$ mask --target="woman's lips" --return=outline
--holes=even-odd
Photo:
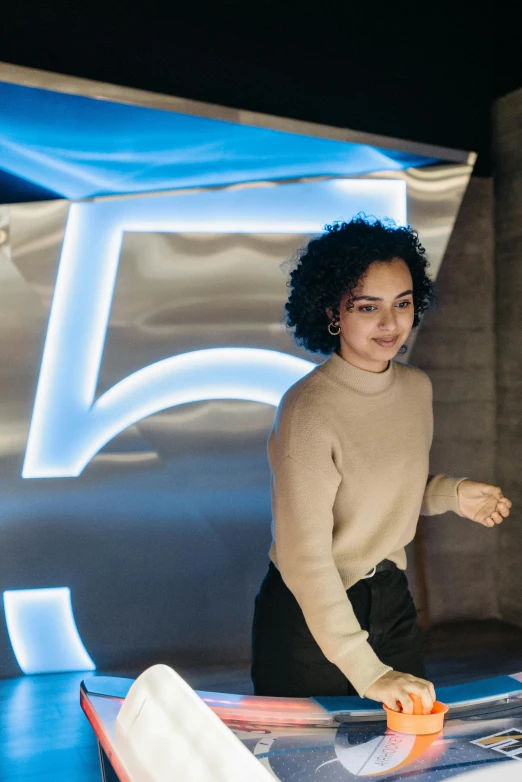
[[[374,338],[374,339],[377,343],[378,344],[383,347],[391,347],[396,343],[397,339],[397,337],[393,338],[395,339],[390,340],[386,340],[378,339]]]

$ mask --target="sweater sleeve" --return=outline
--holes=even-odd
[[[369,634],[362,629],[355,615],[334,561],[332,546],[333,524],[333,505],[341,477],[331,457],[327,458],[316,441],[305,459],[286,455],[278,459],[273,470],[273,505],[274,527],[278,567],[285,583],[297,599],[311,633],[327,658],[339,667],[362,697],[372,684],[391,668],[380,661],[367,640]]]
[[[464,517],[460,510],[458,499],[457,486],[464,480],[468,478],[455,478],[442,474],[433,475],[429,474],[427,484],[424,493],[420,513],[423,515],[437,515],[442,514],[448,511],[452,511],[458,515]]]

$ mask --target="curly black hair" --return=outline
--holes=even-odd
[[[284,317],[286,326],[293,330],[294,341],[311,352],[332,353],[339,347],[340,337],[331,335],[327,328],[330,321],[326,312],[327,308],[331,309],[334,320],[338,320],[341,297],[347,292],[353,292],[371,263],[377,261],[389,261],[397,257],[406,261],[413,280],[414,328],[420,323],[420,316],[435,300],[434,283],[425,271],[429,264],[416,231],[409,226],[396,226],[393,220],[369,218],[361,212],[349,222],[336,221],[330,225],[325,225],[325,233],[309,241],[287,264],[295,265],[287,282],[291,292],[285,307],[286,313]],[[348,309],[353,309],[353,303],[349,298]]]

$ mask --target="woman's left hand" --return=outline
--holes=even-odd
[[[468,480],[467,479],[458,484],[457,490],[460,509],[464,516],[489,528],[501,523],[509,515],[512,502],[504,496],[500,487],[481,482]]]

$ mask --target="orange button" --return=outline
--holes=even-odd
[[[421,735],[436,733],[442,730],[444,722],[444,715],[448,712],[449,707],[441,702],[435,701],[432,710],[429,714],[424,715],[422,701],[419,696],[410,693],[413,703],[413,714],[407,714],[390,709],[383,703],[383,706],[387,714],[387,725],[391,730],[408,734]]]

